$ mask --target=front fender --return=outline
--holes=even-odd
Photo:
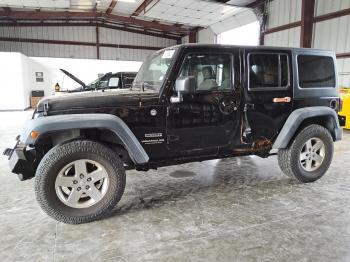
[[[326,116],[330,116],[333,121],[334,131],[333,135],[335,140],[341,140],[342,136],[342,130],[339,124],[338,116],[336,112],[332,109],[328,107],[322,106],[316,107],[307,107],[298,109],[292,112],[288,118],[278,136],[273,145],[272,149],[278,149],[287,148],[288,144],[303,121],[315,117]]]
[[[31,132],[35,131],[42,135],[46,133],[75,129],[90,129],[94,128],[101,129],[107,129],[115,133],[119,137],[127,151],[128,151],[135,164],[144,164],[148,162],[149,158],[146,152],[133,133],[125,123],[123,120],[116,116],[108,114],[68,114],[66,115],[59,115],[42,117],[30,120],[27,124],[23,132],[20,137],[20,141],[28,145],[34,145],[35,141],[31,136]]]

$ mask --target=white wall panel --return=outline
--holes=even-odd
[[[350,0],[316,0],[315,4],[316,14],[317,16],[322,15],[329,13],[338,11],[344,9],[350,8]]]
[[[189,36],[187,36],[189,35],[185,36],[181,38],[181,42],[182,44],[189,43]]]
[[[300,21],[301,17],[301,0],[274,0],[269,3],[268,12],[269,17],[268,19],[267,28],[271,28],[298,21]]]
[[[150,50],[129,49],[113,48],[101,47],[100,50],[100,59],[111,60],[118,60],[139,61],[144,61],[147,56],[155,52],[156,51]]]
[[[175,45],[176,45],[176,40],[169,39],[145,35],[122,31],[105,28],[100,28],[99,30],[100,43],[124,44],[146,46],[165,47]]]
[[[41,57],[52,57],[75,58],[89,58],[91,59],[96,58],[96,48],[94,47],[79,46],[73,45],[60,45],[52,44],[30,43],[1,42],[1,46],[0,50],[8,52],[20,52],[28,56]]]
[[[7,37],[29,39],[61,40],[66,41],[89,42],[95,43],[96,39],[96,30],[94,26],[90,26],[80,27],[71,26],[69,27],[0,27],[0,37]],[[28,56],[43,57],[85,58],[97,58],[96,47],[90,46],[66,45],[30,43],[0,42],[0,51],[21,52]],[[163,38],[105,28],[99,28],[100,43],[105,43],[129,45],[158,47],[160,48],[178,44],[176,40]],[[135,61],[143,61],[147,55],[153,52],[152,50],[124,49],[118,48],[100,48],[100,59],[119,59]]]
[[[5,37],[13,37],[28,38],[41,39],[58,40],[75,41],[88,42],[92,42],[96,41],[95,31],[95,27],[75,27],[70,27],[0,27],[0,36]]]
[[[265,45],[267,46],[271,46],[292,47],[299,47],[300,45],[300,27],[296,27],[298,28],[294,28],[277,32],[276,33],[268,34],[265,37]]]
[[[216,39],[217,35],[209,28],[201,30],[198,33],[198,43],[214,44],[216,43]]]

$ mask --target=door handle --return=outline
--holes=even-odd
[[[276,103],[287,103],[291,102],[291,97],[284,97],[282,98],[273,98],[273,102]]]

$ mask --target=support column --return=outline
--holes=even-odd
[[[100,59],[100,51],[99,36],[99,28],[97,23],[96,28],[96,55],[97,59]]]
[[[301,23],[300,46],[301,47],[310,48],[312,47],[313,29],[313,25],[315,6],[315,0],[302,0],[302,4]]]
[[[191,31],[189,34],[189,43],[197,43],[198,41],[198,31]]]

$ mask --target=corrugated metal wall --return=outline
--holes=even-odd
[[[336,18],[316,23],[314,26],[313,47],[316,48],[334,50],[337,54],[342,53],[346,53],[350,52],[350,16],[344,16]],[[345,9],[350,8],[350,0],[316,0],[315,7],[316,10],[315,13],[316,16],[323,15]],[[350,58],[343,58],[338,60],[339,82],[341,86],[350,87]]]
[[[266,35],[265,38],[265,45],[270,46],[274,46],[295,47],[299,47],[300,45],[300,27],[296,27],[296,28],[289,29],[270,34]]]
[[[96,28],[93,26],[77,26],[53,27],[0,27],[0,37],[31,39],[60,40],[86,42],[96,42]],[[0,41],[0,51],[6,51],[21,52],[28,56],[43,57],[87,58],[92,59],[97,59],[96,47],[90,46],[65,45],[59,44],[24,43]],[[161,47],[176,45],[176,40],[168,39],[123,31],[105,28],[99,28],[99,33],[100,43],[124,44],[128,45]],[[154,52],[153,50],[131,49],[120,48],[100,47],[100,59],[143,61],[146,56]]]
[[[268,18],[267,29],[269,29],[301,20],[301,0],[292,0],[294,1],[286,0],[274,0],[269,3],[268,12]],[[299,47],[300,43],[300,27],[296,27],[298,28],[289,29],[274,33],[266,35],[265,38],[265,45],[274,46]]]
[[[350,16],[344,16],[320,22],[314,23],[313,42],[313,48],[334,50],[337,54],[350,52]],[[273,0],[269,5],[268,11],[269,15],[267,26],[267,29],[269,29],[299,21],[301,20],[301,0]],[[296,27],[265,35],[265,45],[275,46],[300,47],[300,27]],[[350,0],[316,0],[315,5],[315,16],[325,15],[326,14],[344,9],[350,8]],[[338,59],[339,85],[350,87],[350,58]]]
[[[316,0],[316,7],[315,5],[316,13],[314,13],[318,16],[319,15],[323,15],[328,13],[333,12],[344,9],[350,8],[350,0]]]
[[[269,3],[269,7],[268,14],[269,15],[267,27],[271,28],[290,23],[297,21],[300,21],[301,17],[301,0],[274,0]]]

